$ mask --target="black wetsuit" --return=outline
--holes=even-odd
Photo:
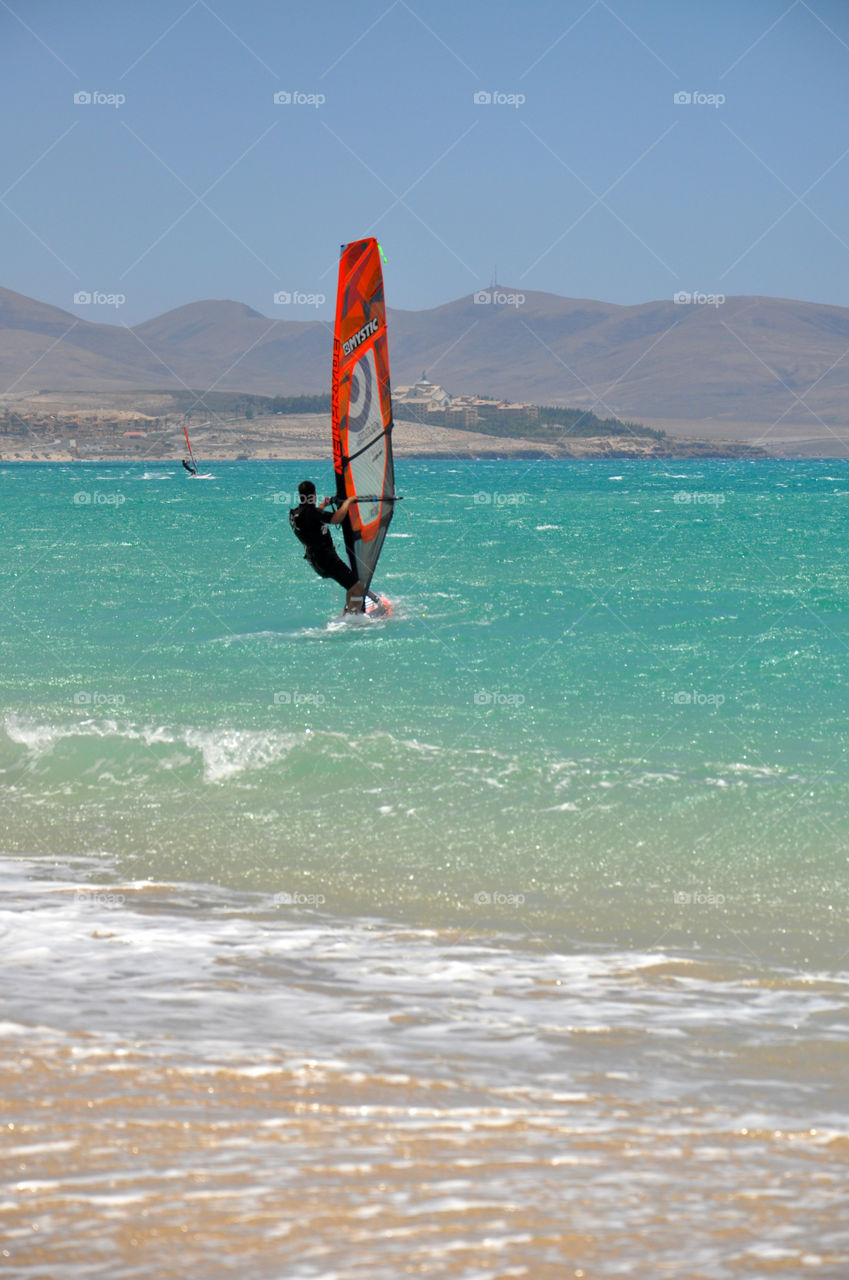
[[[329,529],[333,514],[325,510],[321,510],[313,503],[304,502],[289,511],[289,520],[293,531],[306,549],[304,557],[316,573],[323,577],[332,578],[347,591],[357,583],[357,574],[337,556]]]
[[[183,459],[182,464],[187,471],[192,475],[196,475],[197,473],[196,467],[190,465],[190,463]]]

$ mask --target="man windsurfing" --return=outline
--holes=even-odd
[[[345,499],[332,514],[325,509],[332,499],[326,498],[320,503],[316,503],[316,489],[313,481],[305,480],[298,487],[299,505],[289,510],[289,521],[293,532],[306,549],[304,558],[319,576],[333,579],[346,590],[345,613],[357,613],[363,610],[364,586],[352,568],[343,561],[336,552],[328,526],[341,523],[357,498],[352,496]]]
[[[184,458],[182,461],[182,465],[190,475],[195,476],[197,475],[197,467]]]

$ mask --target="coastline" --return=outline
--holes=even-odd
[[[764,458],[772,456],[766,449],[747,443],[725,440],[665,438],[659,441],[649,436],[565,437],[559,440],[499,436],[475,431],[448,428],[397,418],[393,440],[396,459],[510,460],[721,457],[734,458]],[[195,453],[207,462],[249,460],[327,460],[330,448],[330,423],[327,414],[306,414],[292,417],[221,423],[211,427],[190,427]],[[0,436],[0,462],[144,461],[178,460],[185,451],[180,425],[171,422],[129,441],[100,432],[88,436],[81,430],[73,440],[30,436]]]
[[[329,412],[257,413],[247,417],[245,406],[205,402],[201,395],[186,414],[170,392],[92,392],[70,394],[54,391],[0,395],[0,461],[117,461],[179,459],[186,450],[182,427],[187,424],[196,454],[207,461],[242,460],[323,460],[329,457],[331,429]],[[682,419],[640,415],[640,426],[662,434],[660,440],[651,434],[578,436],[503,435],[485,431],[432,424],[403,416],[403,404],[396,405],[394,448],[397,457],[413,459],[454,458],[460,460],[666,458],[840,458],[849,454],[849,434],[841,426],[820,422],[761,421],[707,417]]]

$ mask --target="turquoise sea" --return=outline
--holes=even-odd
[[[211,463],[211,480],[190,482],[173,463],[0,464],[0,675],[2,1105],[11,1140],[0,1160],[0,1203],[11,1227],[2,1254],[11,1274],[38,1278],[169,1276],[396,1280],[401,1273],[475,1278],[847,1276],[845,1215],[849,834],[849,464],[841,461],[400,462],[400,503],[373,583],[395,606],[389,619],[341,621],[342,590],[311,573],[286,520],[298,481],[308,475],[327,493],[331,469],[316,463]]]

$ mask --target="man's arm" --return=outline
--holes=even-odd
[[[345,499],[335,512],[331,518],[330,523],[337,524],[341,523],[347,514],[350,506],[358,501],[357,497],[352,496]]]

